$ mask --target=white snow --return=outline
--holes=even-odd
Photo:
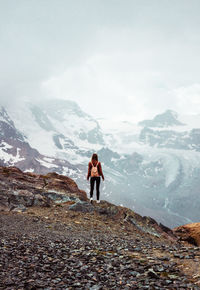
[[[13,156],[10,154],[4,151],[3,148],[0,148],[0,160],[2,160],[7,163],[8,163],[12,160]]]
[[[52,140],[53,132],[42,129],[35,120],[35,119],[30,110],[29,105],[28,103],[20,103],[15,106],[16,107],[10,106],[6,108],[7,110],[9,115],[14,122],[17,129],[18,129],[26,136],[30,146],[36,149],[42,154],[52,156],[54,156],[57,148]],[[22,116],[22,111],[23,113],[23,119]]]
[[[17,152],[16,156],[14,156],[11,154],[4,151],[4,148],[0,148],[0,159],[12,166],[16,164],[16,163],[20,161],[25,160],[25,158],[24,157],[20,157],[20,150],[22,149],[18,148],[17,147]]]
[[[165,149],[157,148],[144,145],[145,146],[140,146],[140,148],[135,148],[134,152],[136,152],[141,155],[142,155],[143,159],[142,165],[147,165],[151,162],[160,162],[163,166],[165,173],[165,186],[168,187],[175,181],[177,177],[180,173],[180,170],[182,170],[182,174],[189,177],[192,173],[195,168],[200,168],[200,152],[193,151],[189,150],[185,150]]]
[[[38,159],[36,157],[36,159],[41,165],[46,167],[48,168],[52,168],[59,167],[57,165],[44,161],[46,160]]]
[[[56,160],[54,158],[46,157],[44,157],[43,160],[47,162],[54,162]]]
[[[17,148],[17,154],[14,159],[15,164],[16,163],[20,161],[25,160],[25,158],[24,157],[20,157],[20,153],[21,149],[19,148]]]
[[[13,148],[14,147],[4,141],[2,141],[0,145],[0,148],[1,146],[3,150],[5,150]]]
[[[34,172],[34,169],[33,168],[29,168],[29,169],[24,170],[24,172],[32,172],[30,173]]]
[[[80,133],[81,129],[84,132],[88,132],[96,127],[96,122],[91,120],[86,120],[88,119],[72,114],[67,114],[63,116],[64,120],[65,121],[58,121],[58,120],[51,117],[49,117],[49,119],[53,124],[57,131],[64,135],[66,135],[70,136],[75,134],[75,132]]]
[[[67,167],[64,167],[63,170],[62,174],[68,176],[72,176],[76,174],[77,172],[74,170]]]
[[[70,160],[76,164],[85,162],[84,158],[77,156],[77,152],[72,154],[72,151],[63,149],[58,149],[53,140],[53,137],[56,133],[57,135],[62,134],[74,142],[75,146],[76,146],[84,150],[92,150],[96,151],[101,149],[103,145],[89,143],[87,140],[82,140],[79,138],[79,134],[81,131],[87,134],[90,130],[94,129],[97,125],[96,121],[86,116],[84,117],[79,116],[72,113],[64,115],[64,121],[59,121],[49,116],[48,115],[49,120],[53,123],[55,130],[47,131],[39,126],[34,117],[30,109],[30,104],[26,103],[19,103],[14,107],[9,105],[6,109],[14,122],[17,129],[19,129],[26,136],[30,146],[38,150],[41,154],[46,155],[57,158],[61,156],[65,159]],[[65,142],[61,137],[60,142],[63,147]],[[23,113],[23,119],[22,116],[22,111]]]

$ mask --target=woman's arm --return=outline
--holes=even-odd
[[[99,171],[99,175],[103,177],[102,178],[104,181],[104,177],[101,165],[101,163],[99,161],[98,167]]]
[[[91,174],[91,162],[89,162],[88,167],[88,168],[87,180],[89,180],[89,178]]]

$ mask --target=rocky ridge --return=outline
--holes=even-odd
[[[45,175],[40,175],[33,173],[24,173],[19,169],[15,167],[0,167],[0,209],[4,211],[9,211],[13,210],[18,211],[25,211],[27,207],[36,206],[51,206],[53,202],[59,203],[68,201],[83,200],[87,199],[86,193],[78,188],[77,184],[70,178],[56,173],[55,172],[51,172]]]
[[[0,201],[1,206],[0,219],[0,289],[200,289],[200,278],[199,267],[200,249],[184,242],[180,242],[170,229],[158,224],[152,219],[148,217],[142,217],[128,209],[102,201],[99,205],[95,202],[91,205],[88,201],[86,193],[80,190],[74,181],[67,177],[52,173],[43,176],[30,173],[24,173],[16,168],[6,168],[0,167],[1,180]]]

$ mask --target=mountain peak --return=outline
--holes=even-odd
[[[56,99],[51,99],[49,100],[44,102],[44,101],[39,103],[39,106],[53,117],[60,120],[61,119],[63,119],[64,115],[71,115],[75,114],[80,117],[84,117],[88,115],[87,114],[81,110],[80,106],[75,102],[70,100]]]
[[[185,125],[178,120],[178,115],[175,111],[171,110],[166,110],[164,113],[156,115],[153,119],[149,120],[146,120],[139,122],[139,125],[145,127],[165,127],[177,126],[181,126]]]
[[[3,106],[0,106],[0,122],[3,122],[8,124],[12,127],[14,127],[14,123],[13,122],[10,118],[7,112]]]

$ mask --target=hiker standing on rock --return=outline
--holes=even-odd
[[[98,155],[94,153],[92,156],[91,160],[88,165],[88,172],[87,179],[88,181],[90,177],[90,200],[91,204],[93,200],[93,195],[94,187],[95,181],[96,183],[96,189],[97,203],[100,203],[100,194],[99,190],[101,178],[101,176],[104,181],[104,176],[102,170],[101,164],[102,163],[98,162]]]

